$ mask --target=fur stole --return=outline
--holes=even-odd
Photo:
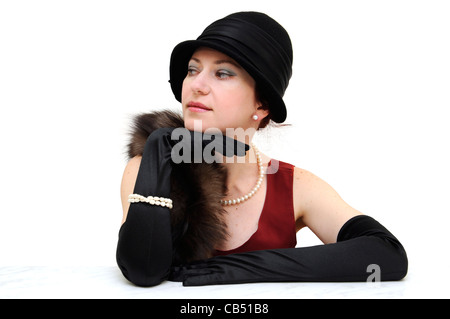
[[[210,164],[204,163],[182,163],[173,165],[171,180],[171,196],[174,206],[171,212],[172,233],[174,252],[174,264],[178,264],[211,257],[216,247],[228,236],[223,216],[226,213],[219,201],[226,195],[226,184],[227,172],[225,167],[217,163]],[[184,127],[183,119],[179,114],[171,111],[158,111],[137,115],[134,119],[130,135],[130,141],[128,145],[128,157],[131,158],[142,154],[147,138],[154,130],[164,127]]]

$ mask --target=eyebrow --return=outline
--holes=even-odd
[[[240,69],[242,69],[242,67],[238,64],[235,62],[231,60],[221,59],[223,60],[218,60],[213,63],[217,65],[222,64],[230,64]],[[198,59],[194,57],[192,57],[191,60],[193,60],[198,63],[200,63],[202,62]]]

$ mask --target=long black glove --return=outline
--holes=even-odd
[[[184,266],[173,268],[169,280],[182,281],[184,286],[194,286],[218,284],[231,284],[261,282],[333,282],[366,281],[370,275],[371,269],[369,265],[375,264],[380,271],[380,277],[381,281],[400,280],[406,275],[408,262],[405,251],[399,241],[385,228],[372,218],[364,215],[359,215],[349,220],[341,229],[338,236],[337,243],[303,248],[296,248],[255,251],[216,257]]]
[[[128,280],[139,286],[154,286],[165,280],[168,276],[172,260],[172,240],[169,208],[138,202],[130,205],[126,221],[122,226],[119,232],[119,237],[116,254],[117,263],[123,274]],[[147,140],[144,150],[135,186],[134,193],[144,196],[170,197],[171,183],[170,179],[173,165],[171,153],[173,148],[179,141],[170,139],[174,128],[162,128],[153,132]],[[180,132],[185,134],[176,134],[184,139],[179,143],[184,143],[185,149],[204,148],[209,145],[209,149],[214,149],[226,156],[244,156],[249,146],[226,137],[214,135],[210,136],[199,132],[191,132],[180,128],[176,128]]]

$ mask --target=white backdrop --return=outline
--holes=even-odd
[[[117,234],[122,216],[119,194],[121,177],[124,168],[128,126],[132,115],[161,108],[179,108],[168,85],[168,66],[171,50],[180,41],[196,38],[209,23],[232,12],[250,10],[265,12],[280,22],[290,33],[294,48],[294,74],[285,96],[291,128],[270,128],[258,136],[258,145],[267,154],[309,170],[330,183],[346,201],[359,210],[376,218],[395,234],[404,244],[410,257],[410,269],[438,269],[442,251],[446,253],[450,187],[449,115],[450,97],[450,12],[448,1],[282,1],[227,1],[219,5],[210,1],[0,1],[0,126],[1,151],[0,164],[0,265],[114,265]],[[318,242],[307,230],[299,234],[299,244],[303,246]]]

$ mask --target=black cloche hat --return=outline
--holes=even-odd
[[[284,94],[292,74],[292,68],[293,56],[291,40],[285,29],[277,22],[265,14],[257,12],[238,12],[216,21],[209,25],[197,39],[183,42],[177,45],[172,52],[170,63],[170,84],[176,99],[181,102],[182,83],[187,74],[188,62],[197,48],[202,47],[208,47],[219,51],[229,56],[239,63],[253,78],[267,101],[272,115],[272,120],[278,123],[284,122],[287,114],[283,98]]]

